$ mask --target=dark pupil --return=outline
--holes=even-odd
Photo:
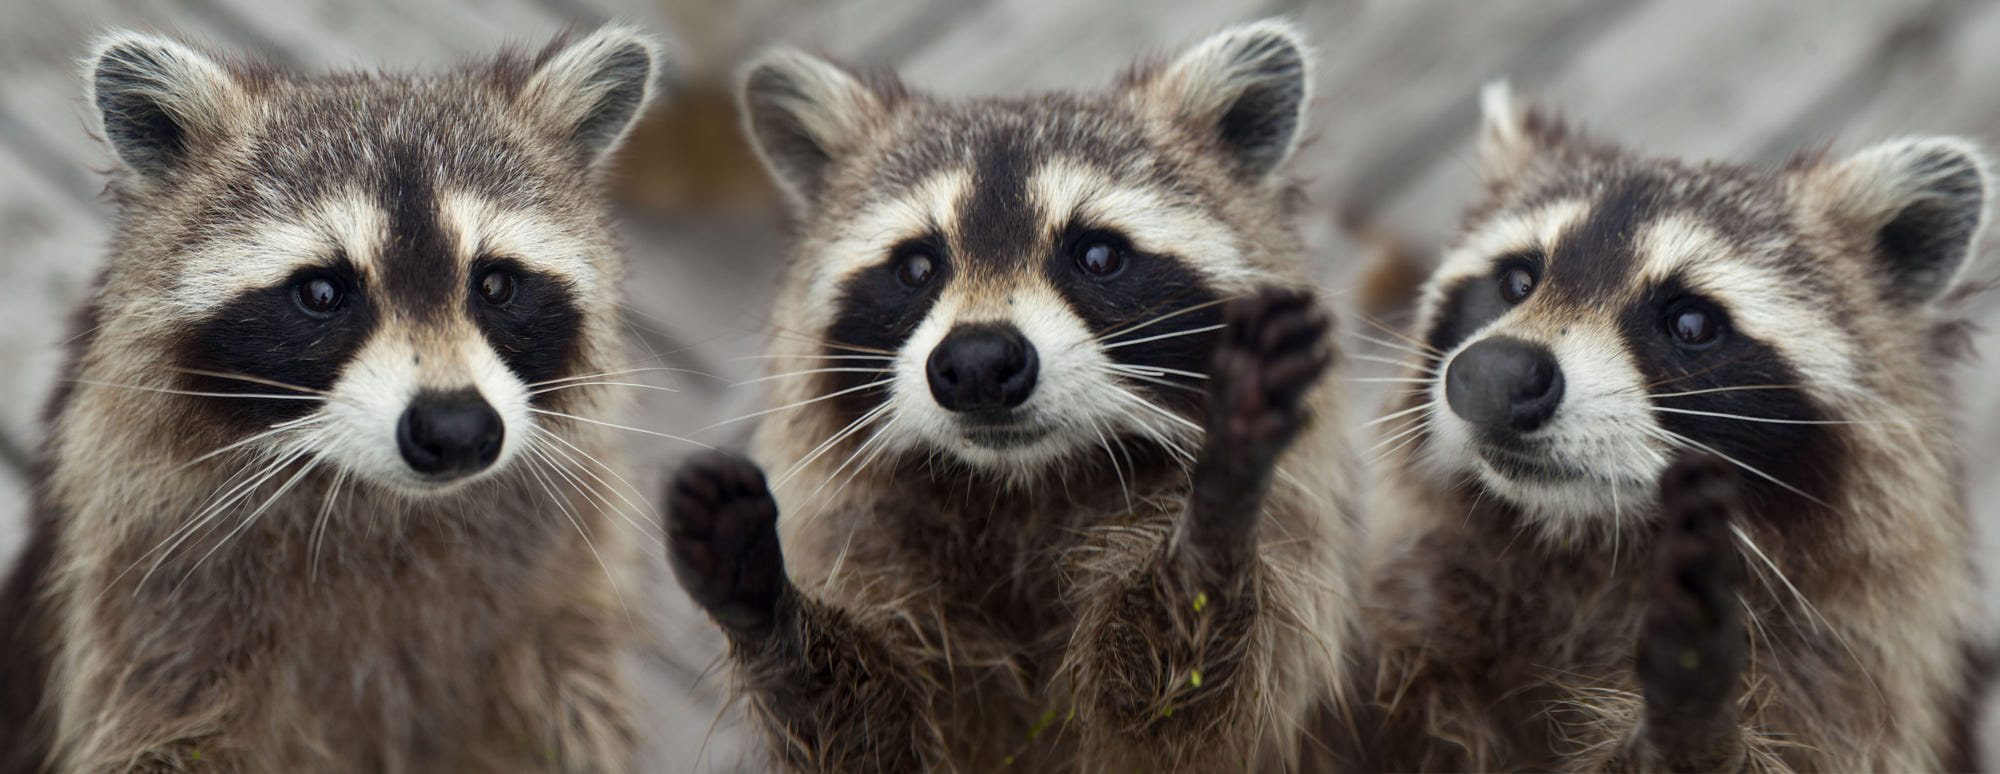
[[[333,311],[340,303],[340,293],[337,287],[329,280],[322,278],[307,280],[299,289],[300,302],[306,309],[318,313],[327,313]]]
[[[488,272],[481,280],[480,285],[481,296],[489,303],[500,304],[511,299],[515,289],[515,284],[511,275],[503,271],[496,271]]]
[[[1527,269],[1519,267],[1511,267],[1502,275],[1501,289],[1503,297],[1510,303],[1518,303],[1526,298],[1532,292],[1534,285],[1534,279],[1532,275]]]
[[[899,272],[899,278],[904,284],[914,287],[926,283],[933,273],[934,267],[933,260],[930,256],[920,253],[915,253],[906,257],[902,263]]]
[[[1116,272],[1122,265],[1122,260],[1117,250],[1110,246],[1102,243],[1096,243],[1088,246],[1082,254],[1080,260],[1082,267],[1089,273],[1099,276],[1106,276]]]
[[[1699,310],[1685,310],[1676,314],[1674,320],[1674,332],[1679,340],[1688,344],[1698,344],[1707,343],[1716,337],[1716,326],[1709,315]]]

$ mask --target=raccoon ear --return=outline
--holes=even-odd
[[[226,68],[213,59],[173,40],[122,30],[98,39],[87,62],[88,99],[95,108],[101,129],[122,164],[144,179],[159,179],[176,171],[191,145],[224,131],[232,105],[243,98],[239,84]]]
[[[802,212],[811,209],[821,194],[830,163],[836,158],[856,149],[886,118],[901,89],[896,83],[871,85],[842,67],[795,49],[779,49],[766,53],[745,68],[739,96],[746,132],[761,159],[794,208]]]
[[[517,102],[570,145],[579,159],[589,166],[597,166],[618,146],[657,89],[656,65],[662,61],[661,47],[655,40],[628,26],[606,26],[574,42],[559,37],[538,57],[539,65],[517,98]]]
[[[1476,167],[1481,179],[1490,183],[1509,179],[1521,173],[1545,149],[1544,135],[1550,122],[1531,101],[1518,99],[1506,79],[1485,83],[1480,92],[1481,123],[1477,136]]]
[[[1951,137],[1923,137],[1888,141],[1863,150],[1833,165],[1813,170],[1821,179],[1816,187],[1831,194],[1833,211],[1868,231],[1890,284],[1889,298],[1905,305],[1917,306],[1936,300],[1954,286],[1976,244],[1986,220],[1986,201],[1994,183],[1984,152],[1972,141]]]
[[[1199,131],[1212,132],[1231,153],[1243,175],[1255,179],[1271,174],[1288,158],[1296,146],[1305,123],[1310,85],[1310,52],[1296,27],[1282,20],[1270,19],[1229,28],[1204,40],[1161,69],[1137,73],[1130,82],[1147,108],[1166,111],[1169,119],[1192,123]]]

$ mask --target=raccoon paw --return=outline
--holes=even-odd
[[[1213,356],[1211,392],[1208,427],[1208,446],[1211,456],[1264,467],[1273,463],[1299,430],[1306,417],[1301,397],[1331,363],[1331,352],[1326,342],[1331,320],[1314,303],[1311,294],[1295,289],[1267,288],[1232,302],[1224,309],[1224,329]]]
[[[1663,523],[1647,580],[1648,607],[1638,646],[1638,672],[1653,733],[1689,725],[1735,727],[1734,703],[1741,692],[1749,645],[1739,592],[1743,585],[1741,559],[1731,535],[1730,521],[1740,513],[1741,496],[1735,474],[1725,461],[1701,453],[1678,460],[1662,476]],[[1699,740],[1677,739],[1655,749],[1699,749]]]
[[[1214,352],[1204,456],[1195,473],[1195,486],[1185,528],[1196,551],[1223,562],[1210,569],[1223,569],[1255,550],[1252,536],[1277,459],[1300,430],[1307,414],[1301,398],[1330,363],[1332,353],[1326,343],[1330,320],[1304,291],[1268,287],[1229,304],[1224,313],[1224,330]]]
[[[675,576],[693,599],[731,635],[760,636],[770,632],[776,621],[781,598],[789,587],[776,527],[777,505],[767,487],[762,471],[749,460],[717,453],[695,459],[682,468],[668,488],[667,554]]]
[[[1288,288],[1266,288],[1230,303],[1222,312],[1222,337],[1216,346],[1208,413],[1208,445],[1213,453],[1256,462],[1272,462],[1297,433],[1305,412],[1299,401],[1333,357],[1325,342],[1330,321],[1312,301],[1312,294]]]

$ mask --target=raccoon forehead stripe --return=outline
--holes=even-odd
[[[1227,287],[1252,284],[1258,272],[1244,260],[1233,232],[1196,201],[1172,196],[1162,188],[1121,183],[1104,171],[1072,158],[1055,158],[1037,167],[1026,188],[1045,226],[1057,230],[1071,223],[1119,231],[1141,252],[1200,257],[1201,270]]]
[[[1744,254],[1745,248],[1726,241],[1721,234],[1688,216],[1676,215],[1653,220],[1642,228],[1636,243],[1642,255],[1642,279],[1650,286],[1657,286],[1678,278],[1695,291],[1722,304],[1736,330],[1770,345],[1802,371],[1808,383],[1838,389],[1854,383],[1854,343],[1823,315],[1826,294],[1803,283],[1798,275]]]
[[[572,282],[589,285],[600,279],[599,273],[587,256],[594,250],[587,237],[577,231],[574,224],[537,210],[510,206],[489,196],[470,190],[447,190],[438,196],[439,218],[460,246],[459,260],[488,256],[517,258],[530,264],[533,268]]]
[[[177,257],[183,260],[174,301],[182,314],[203,316],[243,293],[282,284],[303,268],[330,265],[336,256],[344,256],[360,273],[368,274],[388,230],[388,215],[370,198],[354,190],[326,197],[318,203],[286,213],[284,217],[273,217],[236,224],[199,237],[200,245],[186,248]]]
[[[975,169],[966,201],[959,211],[953,241],[961,256],[981,261],[1014,259],[1022,246],[1032,246],[1039,241],[1036,212],[1027,195],[1030,155],[1025,139],[1017,133],[1001,132],[980,157]]]
[[[810,283],[809,309],[830,309],[840,293],[841,279],[883,263],[897,244],[933,233],[940,233],[957,221],[958,205],[971,185],[971,175],[962,169],[937,172],[897,197],[877,202],[835,226],[836,230],[823,250],[817,251],[825,261],[815,268],[817,281]]]
[[[1656,211],[1660,182],[1644,178],[1632,178],[1609,184],[1608,191],[1594,198],[1588,217],[1567,228],[1553,245],[1546,247],[1548,261],[1543,286],[1581,306],[1592,306],[1630,287],[1638,268],[1638,259],[1634,241],[1642,224]]]
[[[396,281],[382,284],[399,312],[416,320],[430,322],[440,320],[452,306],[441,301],[457,297],[464,273],[455,257],[456,239],[441,224],[434,165],[428,162],[432,151],[412,141],[395,144],[386,151],[390,158],[378,195],[389,213],[391,237],[382,247],[380,260],[384,274]]]
[[[1635,243],[1639,253],[1639,281],[1647,285],[1658,285],[1686,272],[1695,265],[1704,261],[1715,263],[1716,259],[1734,255],[1740,251],[1723,239],[1721,234],[1690,215],[1675,213],[1656,218],[1640,227]]]
[[[1574,224],[1582,222],[1591,208],[1584,199],[1564,199],[1551,202],[1526,212],[1498,217],[1481,225],[1452,250],[1427,284],[1422,308],[1435,315],[1445,303],[1445,294],[1467,278],[1488,275],[1493,271],[1493,259],[1501,256],[1529,251],[1550,249]]]

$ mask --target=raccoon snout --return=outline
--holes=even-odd
[[[1539,428],[1551,418],[1560,404],[1564,393],[1564,377],[1552,353],[1543,347],[1514,338],[1494,336],[1470,345],[1453,359],[1447,370],[1445,384],[1447,404],[1458,416],[1481,428],[1526,434]]]
[[[1015,327],[1004,325],[972,325],[955,328],[933,350],[927,362],[927,379],[932,395],[940,406],[954,412],[978,412],[1011,409],[1024,403],[1032,393],[1037,381],[1038,357],[1032,344]]]
[[[423,475],[450,478],[461,477],[485,469],[497,459],[504,439],[504,421],[475,389],[449,392],[425,392],[417,394],[399,420],[397,438],[401,456],[412,469]]]

